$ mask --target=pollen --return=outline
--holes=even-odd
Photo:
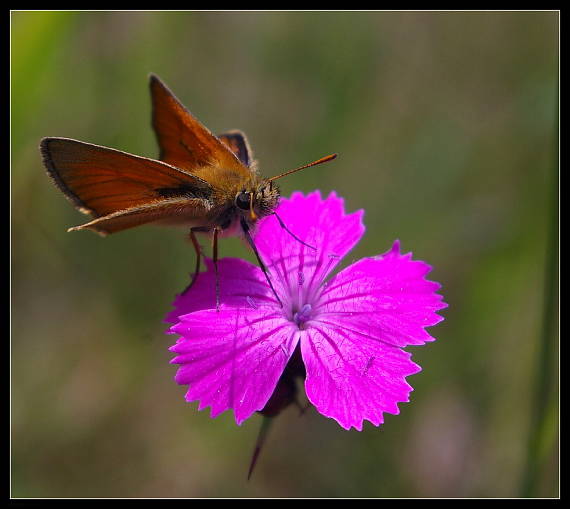
[[[300,329],[304,329],[306,322],[311,319],[312,308],[311,304],[305,304],[300,311],[295,312],[293,316],[293,320],[297,325]]]

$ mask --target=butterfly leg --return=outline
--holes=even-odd
[[[195,250],[196,256],[196,263],[195,270],[190,283],[182,293],[181,295],[186,294],[192,287],[195,283],[198,277],[200,269],[201,261],[201,248],[196,236],[195,231],[201,231],[200,227],[195,228],[190,228],[190,239],[192,243]]]
[[[220,231],[218,227],[214,227],[212,240],[212,244],[213,262],[215,270],[215,282],[216,304],[216,310],[219,311],[220,305],[220,287],[219,283],[218,262],[218,235]]]

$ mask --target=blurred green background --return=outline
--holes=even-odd
[[[557,298],[558,230],[558,12],[11,12],[11,443],[12,497],[558,497],[558,302]],[[298,173],[282,181],[282,191],[335,190],[345,198],[348,211],[365,208],[366,235],[345,262],[385,252],[398,237],[404,250],[434,266],[429,278],[443,283],[445,321],[430,331],[439,341],[410,350],[424,371],[407,379],[415,389],[398,416],[387,415],[384,426],[348,432],[313,410],[300,418],[292,407],[277,419],[251,481],[246,483],[247,468],[260,423],[257,415],[238,428],[229,412],[214,420],[183,400],[185,388],[176,385],[164,317],[194,266],[193,250],[181,231],[146,226],[103,239],[89,232],[66,233],[67,228],[86,221],[47,179],[37,147],[42,136],[70,137],[150,157],[159,153],[150,125],[149,72],[157,73],[204,124],[217,133],[236,127],[246,131],[264,175],[270,176],[333,152],[341,154],[335,162]],[[222,241],[221,256],[254,257],[235,239]]]

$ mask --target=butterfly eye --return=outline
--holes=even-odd
[[[236,206],[240,208],[240,209],[247,210],[250,208],[250,193],[245,191],[241,191],[236,197],[235,202]]]

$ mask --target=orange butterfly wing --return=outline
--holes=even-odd
[[[152,123],[160,149],[160,159],[169,164],[187,170],[196,175],[203,176],[213,184],[215,180],[212,170],[220,169],[225,173],[233,173],[239,178],[247,178],[251,177],[251,172],[239,159],[230,148],[214,135],[191,114],[157,76],[151,74],[150,85],[152,104]]]
[[[112,213],[76,227],[69,228],[68,231],[75,231],[85,229],[94,230],[103,236],[148,223],[177,224],[183,223],[187,225],[201,219],[209,210],[208,203],[203,199],[171,198],[153,202]]]
[[[247,138],[244,133],[238,130],[232,130],[218,135],[218,137],[236,156],[244,165],[250,168],[255,168],[255,162],[253,159],[253,155]]]
[[[194,207],[196,217],[208,209],[208,200],[212,192],[211,186],[200,178],[165,163],[100,146],[64,138],[43,138],[40,147],[45,167],[55,184],[78,209],[84,213],[92,215],[99,220],[83,225],[104,233],[110,233],[155,220],[160,209],[162,214],[180,209],[183,201],[187,206],[183,209],[187,216]],[[113,216],[113,227],[105,228],[102,219],[109,215]],[[121,215],[126,217],[121,220],[116,219]]]

